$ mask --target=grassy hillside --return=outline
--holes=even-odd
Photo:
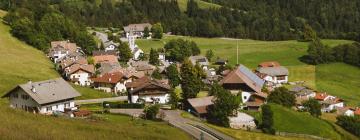
[[[285,108],[279,105],[271,105],[271,107],[274,113],[274,124],[275,128],[277,131],[286,132],[296,133],[307,134],[315,135],[327,138],[336,139],[341,139],[341,136],[337,133],[336,132],[331,125],[324,121],[313,117],[307,113],[297,112],[291,109]]]
[[[341,63],[334,63],[332,64],[325,64],[316,66],[316,85],[317,89],[322,91],[326,91],[330,94],[332,94],[340,97],[344,99],[348,105],[356,106],[360,106],[360,69],[357,67]]]
[[[186,134],[179,130],[169,126],[165,123],[161,122],[141,121],[131,121],[131,117],[110,115],[100,115],[101,120],[93,121],[58,118],[32,114],[23,111],[11,109],[9,108],[7,99],[0,99],[0,118],[1,122],[0,129],[0,139],[169,139],[173,138],[184,139],[189,139]],[[0,24],[0,60],[0,94],[1,96],[16,85],[31,80],[36,81],[59,77],[53,65],[45,56],[42,52],[35,49],[12,37],[9,33],[9,27],[1,23]],[[0,11],[0,15],[4,13]]]
[[[207,2],[200,0],[195,0],[196,3],[197,1],[197,3],[199,7],[199,8],[203,9],[212,8],[220,8],[221,6],[217,4]],[[179,7],[181,11],[186,11],[187,5],[188,0],[177,0]]]

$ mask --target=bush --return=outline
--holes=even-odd
[[[349,116],[341,116],[337,117],[337,122],[335,122],[346,130],[357,136],[360,136],[360,117],[358,116],[351,117]]]
[[[152,105],[148,106],[144,109],[145,119],[151,120],[155,120],[156,119],[156,115],[158,114],[160,107],[160,106],[156,104],[157,105]]]

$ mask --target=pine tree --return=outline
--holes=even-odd
[[[162,23],[157,23],[155,24],[154,24],[151,30],[152,34],[152,38],[159,39],[161,39],[163,36],[163,28],[161,24]]]
[[[162,78],[159,68],[157,67],[153,72],[151,76],[152,78],[157,79],[162,79]]]
[[[119,52],[120,60],[121,62],[126,63],[132,58],[132,54],[128,44],[124,42],[121,42],[118,48]]]
[[[206,58],[210,61],[211,61],[214,55],[213,51],[211,50],[213,49],[208,49],[210,50],[207,50],[206,54]]]
[[[148,38],[150,35],[150,31],[148,27],[145,27],[144,29],[144,33],[143,37],[146,38]]]
[[[275,134],[276,131],[275,130],[273,127],[273,113],[271,109],[270,105],[264,105],[261,107],[262,111],[262,115],[261,113],[262,119],[261,128],[264,133],[273,134]]]

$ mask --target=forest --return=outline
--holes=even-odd
[[[280,40],[301,39],[305,25],[310,25],[317,33],[320,38],[339,39],[360,40],[360,0],[249,0],[204,0],[221,5],[221,8],[199,8],[198,4],[193,0],[189,0],[187,4],[187,8],[185,12],[180,11],[177,0],[123,0],[119,1],[107,0],[17,0],[0,0],[0,8],[10,11],[7,20],[10,24],[20,23],[15,19],[22,19],[21,23],[40,28],[40,20],[47,20],[41,17],[45,15],[49,18],[48,10],[53,12],[52,16],[56,15],[59,20],[63,20],[65,27],[56,26],[56,27],[68,29],[68,31],[61,31],[56,37],[51,36],[44,40],[67,38],[88,44],[92,44],[93,41],[88,42],[80,41],[80,34],[85,39],[85,33],[78,33],[87,26],[106,27],[116,27],[121,28],[129,24],[134,23],[149,22],[154,24],[160,22],[164,28],[164,32],[170,32],[177,35],[208,37],[222,37],[245,38],[260,40]],[[70,30],[78,30],[76,35],[65,35]],[[79,25],[78,29],[69,29],[69,24],[74,25]],[[42,42],[36,42],[26,41],[32,44],[38,44]],[[13,32],[18,37],[23,35]],[[49,30],[47,33],[55,33]]]

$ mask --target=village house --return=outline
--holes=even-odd
[[[117,48],[118,44],[113,42],[114,41],[105,41],[107,42],[103,42],[104,46],[104,50],[107,51],[115,51]]]
[[[337,113],[337,115],[352,116],[354,116],[355,115],[355,111],[360,110],[355,108],[349,107],[338,107],[337,109],[336,107]]]
[[[156,67],[148,63],[148,61],[130,61],[130,65],[135,68],[136,71],[141,71],[148,75],[151,75],[155,69]]]
[[[52,41],[51,44],[51,48],[49,50],[48,57],[50,57],[51,61],[52,59],[54,63],[58,63],[58,61],[71,53],[73,53],[77,52],[77,45],[75,43],[71,43],[68,41]]]
[[[259,64],[257,69],[256,70],[257,75],[261,78],[265,80],[269,86],[278,85],[278,84],[287,83],[288,81],[288,73],[289,75],[288,69],[280,65],[278,62],[274,61],[269,61],[271,62],[264,62]]]
[[[295,94],[296,97],[305,98],[305,99],[314,98],[316,96],[316,92],[312,90],[307,88],[308,87],[300,86],[295,86],[289,90],[291,93]]]
[[[196,65],[197,63],[204,69],[202,70],[207,70],[209,65],[209,62],[207,58],[203,56],[190,56],[189,59],[193,65]]]
[[[101,75],[108,73],[110,73],[121,72],[122,68],[120,64],[117,62],[115,63],[100,63],[100,67],[97,69],[97,73]]]
[[[10,102],[10,107],[24,110],[30,112],[44,114],[51,114],[55,112],[64,112],[78,109],[74,105],[74,98],[81,95],[74,89],[64,80],[62,78],[58,78],[44,81],[36,82],[29,82],[25,84],[19,85],[4,95],[2,98],[8,97]]]
[[[94,64],[107,63],[118,63],[118,59],[117,56],[111,55],[100,55],[96,56],[93,56]]]
[[[110,93],[110,92],[117,93],[125,93],[127,90],[125,84],[130,81],[128,81],[128,77],[127,79],[124,74],[120,72],[117,72],[113,73],[107,73],[91,79],[93,83],[93,87],[98,90],[102,90],[102,91]]]
[[[344,107],[344,103],[343,100],[337,97],[329,95],[326,93],[316,93],[316,96],[313,98],[319,101],[322,106],[322,107],[321,111],[324,112],[329,112],[336,109],[336,108],[340,107]]]
[[[129,24],[128,26],[124,26],[123,28],[125,33],[126,38],[129,38],[131,32],[136,38],[143,38],[144,36],[144,31],[146,27],[149,29],[149,33],[150,32],[152,25],[149,23],[142,23],[138,24]],[[147,38],[147,39],[151,38],[151,34],[149,38]]]
[[[107,55],[111,55],[118,56],[118,54],[116,50],[109,51],[99,50],[94,50],[96,51],[92,51],[92,55],[95,56]]]
[[[212,105],[213,105],[214,96],[206,96],[208,97],[193,98],[187,99],[187,102],[185,104],[187,111],[197,116],[202,118],[206,118],[207,113],[207,108]]]
[[[95,69],[94,65],[84,64],[74,64],[69,67],[65,68],[64,72],[64,76],[69,80],[74,83],[81,86],[90,86],[91,82],[91,79],[90,79],[94,74],[95,76]]]
[[[171,87],[166,83],[161,80],[154,80],[146,76],[145,76],[141,78],[133,81],[134,82],[127,83],[126,86],[129,92],[129,102],[132,103],[145,103],[164,104],[168,102],[169,100]]]
[[[236,94],[241,94],[242,100],[245,105],[246,108],[250,110],[258,110],[260,106],[264,103],[268,95],[262,92],[262,88],[265,82],[263,79],[261,79],[255,74],[246,67],[243,65],[241,65],[234,70],[230,72],[219,82],[225,89],[230,90],[231,93]]]

